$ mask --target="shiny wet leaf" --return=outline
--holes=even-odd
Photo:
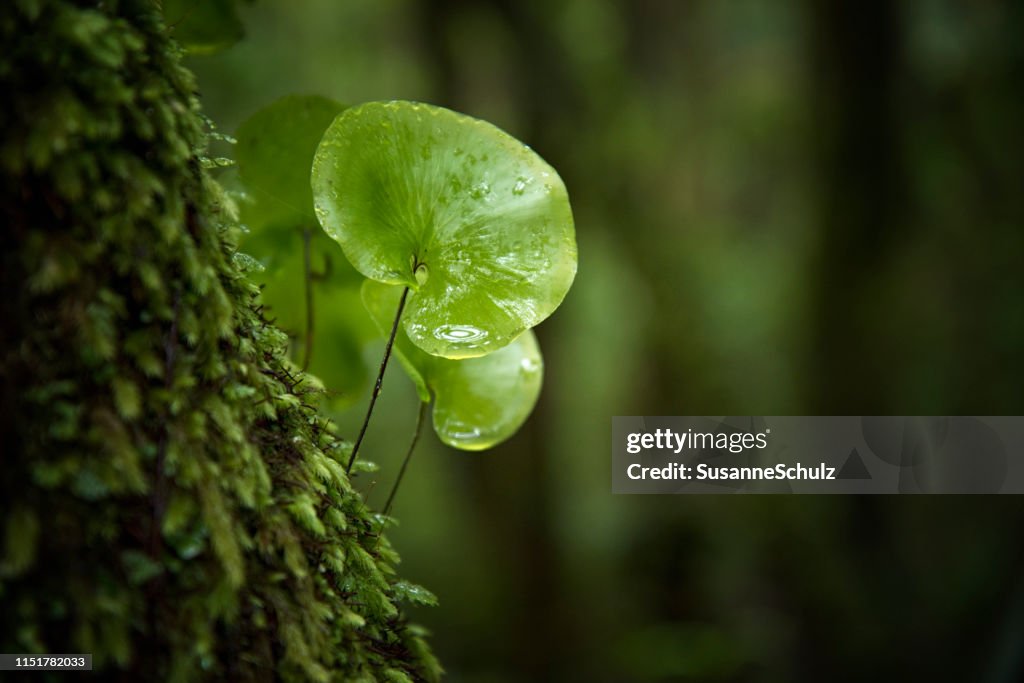
[[[330,125],[316,152],[311,180],[318,220],[360,273],[381,283],[408,285],[411,289],[402,326],[414,344],[430,354],[456,359],[481,356],[503,347],[551,314],[563,299],[574,278],[577,258],[573,221],[566,189],[555,170],[525,145],[490,124],[442,108],[410,102],[373,102],[346,110]]]
[[[514,434],[530,414],[539,396],[543,374],[543,362],[534,332],[528,330],[506,346],[487,356],[456,360],[429,355],[413,344],[403,330],[399,330],[395,343],[394,351],[400,363],[416,384],[422,400],[434,399],[433,426],[440,439],[445,443],[459,449],[475,451],[492,447]],[[362,288],[363,302],[382,334],[389,334],[403,286],[386,285],[367,279]]]

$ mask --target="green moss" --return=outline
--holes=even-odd
[[[417,628],[406,623],[396,603],[423,595],[395,577],[395,555],[341,466],[349,447],[315,409],[322,388],[287,361],[287,337],[263,319],[258,296],[234,250],[238,230],[230,202],[203,169],[204,132],[192,77],[182,66],[153,3],[139,0],[87,6],[61,0],[17,1],[0,8],[0,85],[7,101],[0,112],[0,207],[6,237],[0,257],[0,389],[3,409],[0,419],[0,530],[0,651],[92,652],[98,673],[141,680],[430,680],[441,672]]]

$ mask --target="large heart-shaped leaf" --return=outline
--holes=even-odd
[[[475,451],[491,447],[513,435],[531,413],[539,395],[543,374],[542,358],[534,333],[528,329],[511,343],[487,356],[456,360],[428,355],[413,344],[401,329],[396,336],[394,351],[403,367],[413,380],[423,401],[434,399],[433,428],[444,443],[460,449]],[[386,285],[368,279],[363,285],[362,295],[365,306],[383,334],[389,334],[402,291],[402,286]]]
[[[241,204],[244,222],[255,231],[274,228],[288,230],[308,227],[317,229],[309,178],[315,151],[325,130],[344,106],[325,97],[292,95],[280,98],[259,110],[243,122],[237,130],[235,152],[240,177],[248,196]]]
[[[442,108],[410,102],[374,102],[348,109],[337,117],[325,133],[316,152],[311,178],[317,217],[327,233],[339,243],[354,267],[371,280],[411,287],[402,325],[413,343],[430,354],[452,358],[480,357],[504,346],[550,315],[563,299],[575,276],[577,256],[572,215],[566,189],[556,172],[533,151],[493,125]]]

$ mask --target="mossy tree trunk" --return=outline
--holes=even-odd
[[[293,368],[285,356],[287,339],[261,316],[257,291],[234,258],[235,225],[229,203],[201,166],[204,135],[191,75],[182,67],[153,1],[77,3],[60,0],[16,0],[0,8],[0,85],[6,100],[0,114],[0,208],[3,224],[0,312],[0,452],[0,652],[88,652],[105,677],[128,680],[412,680],[437,678],[439,669],[415,627],[408,626],[395,603],[421,594],[394,577],[395,555],[343,471],[346,445],[316,412],[317,382]]]

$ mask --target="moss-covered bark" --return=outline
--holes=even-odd
[[[286,338],[260,315],[257,289],[246,279],[233,247],[236,227],[220,188],[202,170],[203,131],[191,75],[182,68],[154,3],[140,0],[77,3],[60,0],[15,0],[0,7],[0,175],[0,206],[4,234],[0,274],[0,453],[0,652],[90,652],[99,671],[125,680],[406,680],[437,677],[438,667],[414,627],[407,625],[395,603],[420,593],[394,578],[395,555],[340,465],[348,446],[316,412],[317,381],[296,371],[285,357]]]

